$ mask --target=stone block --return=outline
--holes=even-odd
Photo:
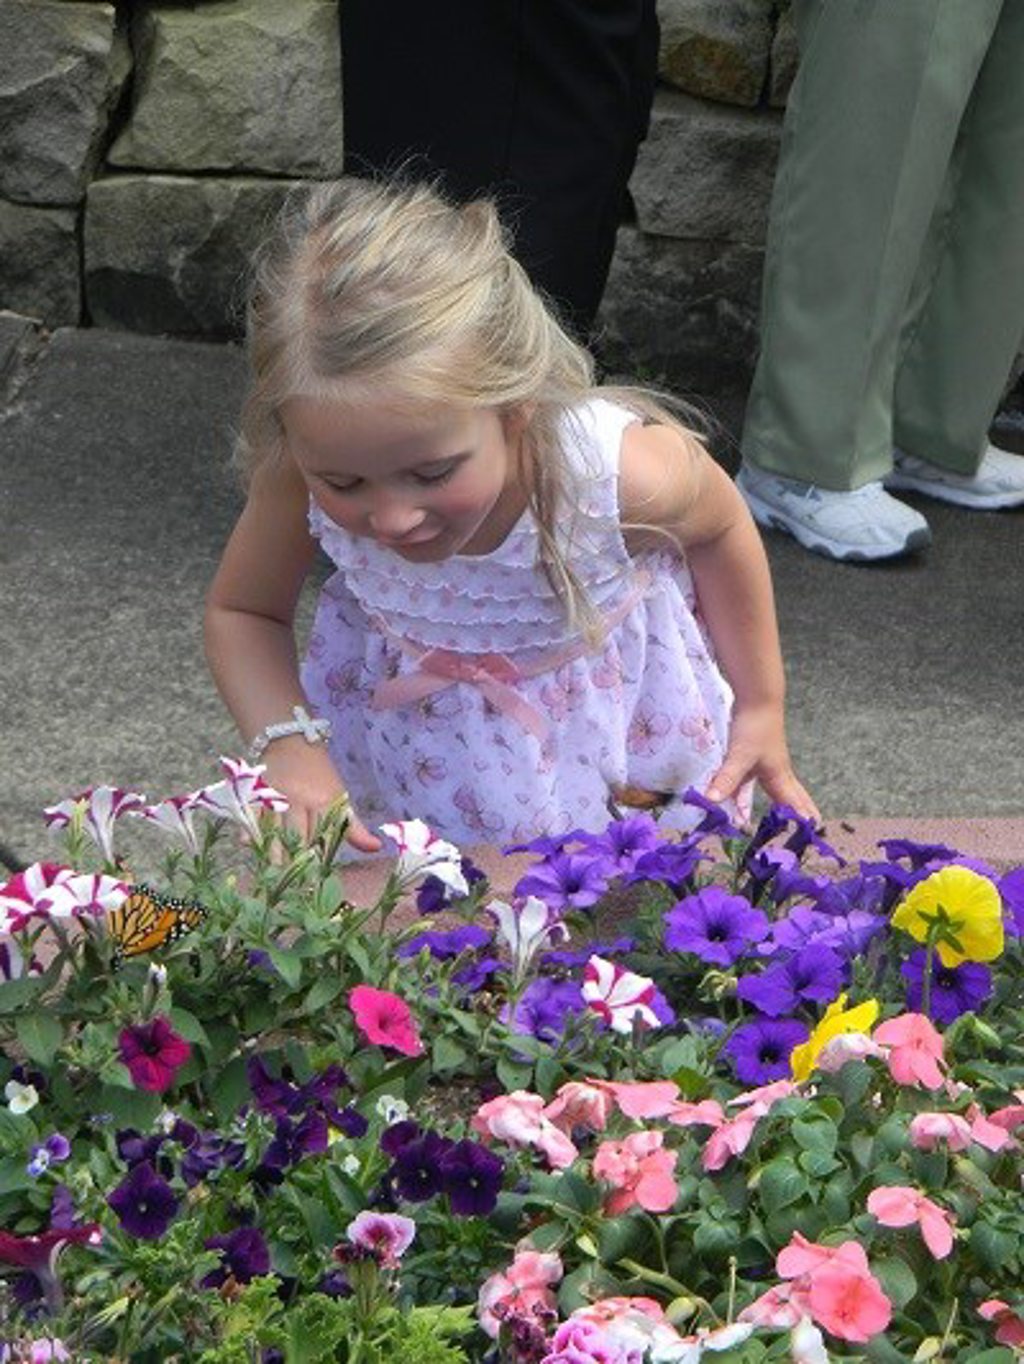
[[[788,5],[780,15],[772,45],[770,64],[769,98],[772,107],[783,107],[786,103],[789,91],[796,74],[799,61],[799,45],[792,7]]]
[[[694,401],[746,390],[752,373],[758,345],[758,323],[763,252],[755,247],[733,242],[657,239],[625,226],[621,231],[599,319],[600,351],[604,364],[628,374],[641,375]]]
[[[106,3],[68,2],[64,0],[1,0],[0,11],[0,127],[0,196],[33,204],[72,204],[79,201],[101,155],[109,116],[130,71],[130,56],[126,39],[116,31],[114,6]]]
[[[79,253],[75,210],[25,205],[0,200],[0,307],[39,319],[49,326],[77,325],[80,317]]]
[[[133,22],[133,43],[138,67],[130,121],[109,152],[109,160],[114,166],[170,172],[216,171],[237,172],[256,171],[299,176],[330,176],[342,172],[343,156],[340,50],[336,0],[222,0],[193,9],[162,5],[142,7]]]
[[[243,327],[244,283],[248,261],[288,189],[296,182],[241,177],[229,179],[158,176],[117,176],[94,181],[87,194],[84,231],[86,307],[96,325],[144,332],[227,338],[239,334]]]
[[[758,244],[763,242],[777,157],[781,120],[778,114],[726,107],[697,100],[674,92],[661,91],[656,98],[649,135],[641,148],[631,184],[639,225],[644,231],[658,235],[705,240],[720,239]]]
[[[674,87],[694,95],[733,104],[752,106],[759,102],[767,80],[772,39],[773,0],[658,0],[661,40],[659,67],[662,78]]]

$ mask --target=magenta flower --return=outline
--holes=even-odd
[[[93,839],[99,848],[106,863],[114,864],[113,837],[114,824],[119,818],[139,813],[147,799],[141,794],[102,784],[44,809],[43,813],[49,827],[65,828],[69,825],[79,809],[83,810],[83,828]]]
[[[174,1032],[169,1020],[162,1016],[156,1016],[148,1022],[132,1025],[122,1030],[119,1037],[119,1057],[127,1068],[136,1087],[151,1092],[162,1093],[173,1084],[178,1070],[185,1064],[191,1053],[190,1044]]]
[[[412,1243],[416,1232],[416,1224],[412,1219],[396,1214],[363,1211],[347,1227],[345,1233],[352,1245],[370,1253],[382,1268],[392,1269],[397,1268],[400,1258]]]
[[[590,958],[584,970],[583,999],[615,1032],[630,1033],[638,1017],[641,1028],[659,1027],[659,1020],[651,1005],[656,991],[652,981],[596,955]]]
[[[227,778],[202,788],[189,798],[191,805],[215,816],[233,821],[243,827],[253,839],[257,840],[261,837],[258,819],[261,811],[282,812],[289,808],[286,798],[263,780],[264,765],[253,766],[243,761],[221,756],[220,761]]]
[[[408,1005],[398,995],[366,985],[358,985],[349,992],[348,1001],[358,1027],[369,1042],[390,1047],[408,1056],[421,1055],[423,1048],[414,1019]]]
[[[16,875],[0,889],[0,933],[22,932],[31,919],[63,919],[86,916],[101,916],[118,907],[130,892],[130,886],[114,877],[100,874],[79,873],[55,863],[35,863]]]

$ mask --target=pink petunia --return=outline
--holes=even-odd
[[[874,1041],[890,1049],[887,1060],[891,1075],[900,1085],[919,1085],[934,1090],[942,1088],[943,1045],[942,1038],[925,1014],[905,1013],[878,1026],[874,1032]]]
[[[664,1133],[649,1130],[632,1133],[621,1142],[606,1141],[599,1146],[593,1160],[593,1174],[614,1186],[605,1204],[606,1215],[615,1216],[635,1206],[654,1212],[667,1211],[674,1203],[678,1192],[674,1174],[678,1153],[663,1150]]]
[[[543,1154],[550,1168],[559,1169],[568,1168],[578,1156],[578,1150],[568,1136],[545,1115],[543,1098],[527,1091],[515,1091],[511,1094],[501,1095],[481,1105],[471,1121],[471,1129],[483,1137],[503,1141],[513,1146],[532,1147]]]
[[[414,1056],[422,1054],[424,1048],[409,1006],[398,995],[367,985],[359,985],[349,991],[348,1001],[358,1027],[369,1042],[391,1048],[405,1055]]]
[[[107,864],[114,864],[113,836],[114,824],[120,818],[138,814],[147,801],[144,795],[108,785],[100,785],[44,809],[43,813],[48,827],[67,828],[80,812],[83,830],[94,840]]]
[[[163,1016],[154,1016],[151,1020],[124,1028],[119,1035],[119,1058],[128,1069],[135,1087],[149,1092],[162,1093],[174,1083],[178,1070],[190,1059],[191,1044],[174,1032],[169,1019]]]
[[[882,1186],[872,1191],[867,1198],[867,1210],[883,1225],[890,1227],[903,1227],[917,1224],[927,1247],[936,1259],[946,1258],[950,1254],[954,1243],[952,1215],[917,1190],[904,1186]]]
[[[241,826],[250,838],[258,842],[261,836],[259,816],[262,812],[282,813],[288,809],[288,800],[264,780],[265,765],[251,765],[243,760],[221,756],[220,763],[226,778],[201,788],[188,798],[190,808],[201,810],[215,817],[227,819]]]

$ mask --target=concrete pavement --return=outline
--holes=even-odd
[[[0,843],[30,861],[54,849],[37,813],[43,805],[101,780],[143,791],[153,798],[212,780],[218,753],[240,748],[207,674],[201,652],[201,600],[240,501],[226,463],[243,384],[243,362],[237,348],[93,330],[41,333],[23,320],[0,315],[0,686]],[[791,741],[798,767],[836,832],[845,818],[872,837],[920,828],[927,837],[959,831],[966,851],[1024,860],[1024,513],[972,514],[920,501],[933,525],[935,544],[923,559],[877,567],[846,566],[808,555],[782,536],[768,536],[790,682]],[[717,455],[731,463],[738,413],[733,405],[714,439]]]

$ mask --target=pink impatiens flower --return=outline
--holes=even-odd
[[[358,1027],[369,1042],[393,1048],[404,1055],[415,1056],[422,1054],[423,1046],[409,1006],[397,995],[365,984],[354,987],[349,993],[348,1001]]]
[[[776,1271],[781,1277],[793,1281],[770,1289],[740,1314],[740,1319],[759,1325],[796,1328],[806,1316],[840,1339],[860,1343],[886,1328],[891,1318],[891,1304],[870,1269],[864,1248],[852,1240],[833,1247],[810,1242],[796,1231],[789,1244],[780,1251],[776,1261]],[[808,1350],[812,1349],[814,1342],[808,1341]]]
[[[526,1091],[515,1091],[511,1094],[501,1095],[481,1105],[471,1121],[471,1129],[483,1137],[501,1141],[513,1146],[530,1147],[541,1151],[551,1169],[567,1169],[578,1156],[577,1148],[566,1134],[546,1116],[543,1097]]]
[[[563,1265],[556,1252],[540,1252],[522,1246],[516,1252],[513,1262],[508,1268],[493,1275],[482,1285],[478,1300],[478,1310],[481,1328],[494,1339],[498,1337],[501,1321],[509,1317],[537,1321],[538,1311],[555,1316],[557,1301],[551,1287],[563,1277]]]
[[[909,1126],[909,1137],[912,1145],[917,1149],[929,1151],[944,1143],[950,1152],[964,1151],[972,1142],[971,1124],[962,1116],[950,1113],[926,1112],[915,1115]]]
[[[874,1041],[889,1048],[887,1061],[891,1075],[900,1085],[919,1085],[934,1090],[942,1088],[943,1039],[929,1019],[924,1014],[906,1013],[879,1025],[874,1032]]]
[[[127,1027],[119,1034],[119,1057],[127,1068],[136,1087],[150,1092],[161,1093],[173,1084],[178,1071],[190,1057],[191,1045],[174,1031],[168,1018],[156,1016],[146,1022]]]
[[[562,1085],[544,1109],[544,1116],[563,1132],[569,1136],[575,1127],[585,1127],[594,1132],[603,1131],[614,1109],[614,1100],[604,1083],[588,1081],[569,1081]]]
[[[598,1147],[593,1160],[593,1174],[614,1186],[605,1204],[606,1215],[615,1216],[636,1205],[654,1213],[666,1211],[674,1204],[678,1192],[674,1172],[678,1154],[663,1149],[664,1134],[659,1131],[647,1130],[631,1133],[621,1142],[605,1141]]]
[[[1024,1317],[1013,1311],[1005,1301],[998,1299],[989,1299],[978,1306],[978,1313],[984,1320],[996,1322],[995,1340],[999,1344],[1015,1348],[1024,1348]]]
[[[867,1198],[867,1210],[883,1225],[891,1227],[905,1227],[916,1223],[929,1250],[936,1259],[946,1258],[954,1246],[952,1215],[917,1190],[904,1186],[882,1186],[872,1191]]]

